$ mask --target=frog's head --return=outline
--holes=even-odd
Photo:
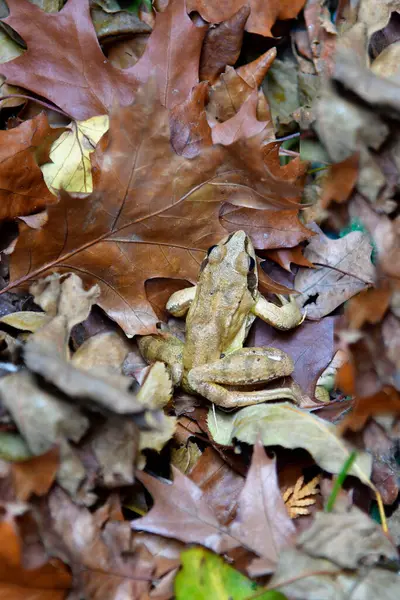
[[[217,244],[211,247],[208,251],[207,256],[202,266],[203,270],[206,266],[219,272],[221,276],[229,275],[228,279],[233,283],[240,279],[245,280],[250,293],[254,296],[257,290],[258,281],[256,259],[253,245],[249,236],[244,231],[240,230],[230,234],[224,238]]]

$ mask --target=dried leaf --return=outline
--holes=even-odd
[[[248,572],[253,576],[258,576],[273,571],[276,565],[281,549],[292,544],[294,540],[295,528],[288,516],[284,502],[280,492],[276,471],[275,459],[270,459],[266,454],[262,444],[259,440],[254,446],[251,464],[244,487],[239,497],[237,515],[230,527],[230,533],[235,537],[240,539],[242,543],[260,556],[261,560],[257,559],[253,560],[249,567]]]
[[[12,474],[16,498],[22,502],[26,501],[34,494],[41,496],[46,495],[49,491],[54,481],[59,465],[59,452],[57,448],[52,448],[47,452],[39,456],[33,457],[27,460],[17,462],[12,465]]]
[[[170,484],[162,483],[155,478],[143,472],[137,473],[137,477],[145,486],[153,497],[154,505],[146,516],[131,522],[132,529],[139,531],[145,531],[177,539],[187,543],[195,543],[203,545],[217,552],[240,544],[224,532],[218,521],[214,512],[205,501],[203,491],[177,469],[172,467],[174,479]]]
[[[301,410],[289,403],[281,403],[273,404],[265,403],[247,407],[233,413],[226,414],[220,411],[216,411],[216,420],[209,412],[208,427],[215,441],[221,444],[230,445],[234,438],[250,444],[255,444],[259,436],[265,446],[281,445],[287,448],[304,448],[311,454],[317,464],[326,471],[338,474],[353,448],[346,442],[339,437],[336,427],[312,414]],[[367,453],[359,452],[350,472],[361,480],[364,484],[370,485],[371,459]]]
[[[302,306],[307,305],[307,319],[318,319],[330,313],[337,307],[363,289],[373,283],[375,270],[371,260],[372,247],[368,235],[358,231],[353,231],[344,237],[336,240],[329,239],[322,233],[312,239],[304,252],[305,257],[314,264],[315,269],[299,269],[295,279],[295,289],[303,294],[301,301]]]
[[[5,315],[1,317],[0,322],[20,330],[34,332],[47,323],[51,320],[51,317],[42,312],[24,311],[17,312]]]
[[[293,330],[285,332],[279,331],[258,319],[255,323],[246,342],[250,347],[271,346],[287,352],[291,357],[294,363],[294,369],[292,376],[296,382],[310,398],[314,397],[315,388],[318,378],[332,359],[334,352],[334,332],[335,318],[329,317],[316,322],[305,321],[301,326]]]
[[[321,199],[321,204],[323,208],[327,208],[332,201],[340,203],[347,201],[356,183],[358,175],[358,154],[354,154],[340,163],[335,163],[328,168],[326,179],[324,181]]]
[[[116,100],[126,105],[133,101],[133,93],[137,80],[131,70],[120,71],[109,63],[100,49],[90,14],[88,0],[69,0],[59,13],[49,14],[34,5],[23,0],[9,0],[10,15],[3,21],[19,33],[26,43],[28,48],[24,54],[1,66],[0,71],[7,79],[7,83],[19,85],[46,98],[64,110],[75,119],[84,120],[97,115],[105,115]],[[64,35],[60,35],[60,31],[70,31],[67,54]],[[38,30],[43,33],[40,37],[36,34]],[[47,52],[43,55],[43,43]],[[37,26],[32,29],[32,22]],[[90,60],[90,68],[86,67]]]
[[[9,219],[39,211],[47,206],[56,202],[55,198],[51,195],[46,186],[39,166],[48,160],[48,154],[51,144],[60,135],[61,129],[52,129],[49,125],[47,118],[43,113],[33,118],[8,131],[0,131],[0,199],[1,206],[0,215],[0,220]]]
[[[320,480],[319,474],[304,486],[304,476],[299,477],[294,486],[288,487],[283,494],[283,498],[289,515],[292,520],[302,515],[306,515],[310,514],[310,510],[307,507],[315,504],[316,500],[313,496],[319,493],[318,485]]]
[[[291,267],[292,263],[297,265],[306,267],[313,268],[313,264],[306,258],[304,257],[303,253],[304,249],[303,246],[298,246],[289,249],[269,250],[265,255],[279,265],[284,269],[291,273]]]
[[[227,148],[215,145],[191,161],[176,155],[170,145],[167,112],[142,89],[132,107],[118,110],[111,119],[109,146],[104,153],[98,148],[94,154],[101,169],[98,188],[85,201],[63,193],[60,202],[51,209],[48,223],[39,231],[24,228],[13,256],[11,288],[54,269],[62,273],[76,270],[88,285],[97,282],[102,290],[100,304],[123,328],[128,335],[154,332],[157,319],[145,295],[144,281],[156,277],[174,277],[195,282],[204,250],[221,239],[226,232],[219,221],[220,204],[229,198],[231,202],[263,209],[273,203],[284,208],[297,203],[289,198],[300,190],[283,179],[288,177],[287,169],[279,167],[278,147],[264,161],[260,151],[261,139],[242,140]],[[294,179],[302,165],[298,163],[289,170]],[[50,233],[55,230],[61,233],[56,237]]]
[[[0,562],[0,595],[4,598],[9,598],[13,600],[34,600],[38,598],[42,600],[64,600],[71,585],[71,577],[66,567],[58,560],[52,560],[35,569],[27,569],[23,567],[21,542],[14,526],[11,522],[4,520],[0,524],[0,539],[1,543]]]
[[[360,329],[365,323],[369,323],[373,324],[381,322],[389,306],[391,291],[389,286],[384,283],[381,287],[364,290],[352,298],[346,306],[346,315],[348,319],[350,329]]]
[[[108,116],[104,115],[91,118],[85,121],[75,121],[66,127],[66,131],[53,143],[50,152],[51,162],[42,166],[43,177],[49,190],[56,194],[58,190],[65,190],[71,192],[91,193],[93,191],[90,155],[94,150],[97,143],[108,128]]]
[[[278,19],[290,19],[295,18],[305,3],[304,0],[294,0],[293,2],[272,0],[267,3],[260,3],[255,0],[250,0],[249,4],[251,11],[250,16],[246,24],[246,31],[265,36],[272,37],[271,28]],[[218,23],[226,20],[231,17],[234,13],[248,3],[243,0],[236,0],[228,2],[211,3],[204,0],[188,0],[187,5],[188,12],[195,11],[199,12],[203,19],[212,23]]]
[[[244,29],[246,21],[250,13],[250,8],[247,6],[242,6],[236,13],[224,22],[213,28],[209,28],[206,34],[203,45],[200,62],[199,75],[201,81],[207,80],[211,85],[220,73],[224,71],[227,65],[233,66],[239,57],[242,44]]]
[[[76,506],[63,491],[57,488],[50,493],[48,500],[49,514],[45,513],[44,529],[43,534],[50,533],[49,542],[53,555],[60,556],[70,564],[74,575],[74,586],[81,596],[95,600],[126,598],[138,598],[148,591],[154,568],[154,562],[147,551],[132,551],[131,531],[127,522],[113,521],[102,507],[94,515],[85,508]]]

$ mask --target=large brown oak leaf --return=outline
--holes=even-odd
[[[284,180],[286,170],[283,166],[280,179],[276,164],[269,166],[263,161],[258,137],[240,140],[228,147],[217,145],[207,148],[192,161],[176,155],[171,146],[167,109],[163,108],[156,97],[154,84],[139,90],[134,106],[117,109],[111,119],[108,145],[101,143],[94,154],[97,184],[94,192],[87,198],[62,193],[59,203],[50,208],[48,223],[40,230],[33,230],[22,224],[20,238],[13,256],[9,289],[20,286],[51,271],[75,272],[88,284],[99,283],[102,292],[99,304],[129,335],[149,333],[154,330],[157,318],[146,296],[145,281],[159,277],[184,279],[195,283],[204,251],[227,233],[220,221],[221,206],[228,200],[236,205],[264,209],[274,205],[285,208],[297,206],[298,187]]]

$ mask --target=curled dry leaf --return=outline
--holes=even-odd
[[[301,410],[290,403],[281,403],[271,404],[266,403],[247,407],[233,413],[227,414],[217,410],[215,419],[210,411],[208,418],[208,427],[212,436],[217,443],[229,445],[236,439],[254,445],[259,437],[265,446],[281,445],[287,448],[304,448],[309,452],[320,467],[331,473],[339,473],[344,463],[353,449],[351,445],[340,438],[336,427],[312,414]],[[371,472],[371,458],[366,452],[359,452],[350,472],[367,485],[372,485],[369,479]]]

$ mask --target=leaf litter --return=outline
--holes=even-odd
[[[191,0],[120,3],[116,1],[9,0],[1,9],[0,53],[2,154],[0,300],[0,535],[2,550],[0,591],[11,599],[81,597],[89,600],[207,597],[242,599],[398,598],[398,526],[399,355],[398,184],[399,155],[398,46],[400,35],[397,2],[325,2],[318,0],[207,3]],[[185,319],[168,320],[165,305],[171,293],[196,284],[205,254],[225,236],[244,229],[256,249],[260,292],[276,306],[290,294],[306,317],[296,329],[281,332],[256,317],[245,346],[272,347],[287,353],[293,361],[293,374],[268,384],[277,399],[228,412],[173,386],[169,366],[161,361],[147,366],[138,349],[136,335],[178,336],[177,357],[185,341]],[[332,511],[326,512],[327,492],[337,479],[335,500]],[[297,407],[281,395],[289,388],[302,398]],[[356,456],[346,478],[342,469],[354,452]]]

